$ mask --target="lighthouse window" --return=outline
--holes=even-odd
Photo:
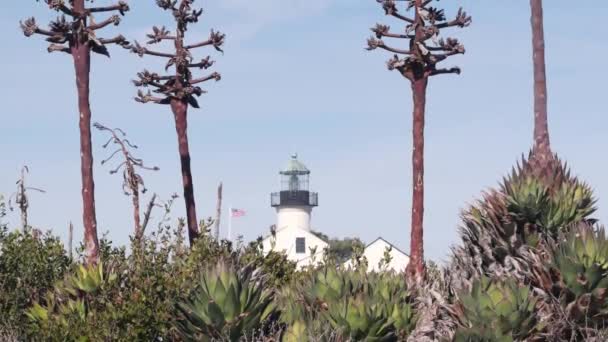
[[[305,238],[303,237],[300,237],[296,238],[296,253],[301,254],[305,253],[305,247],[306,249],[305,242]]]
[[[299,189],[299,181],[297,176],[296,175],[292,175],[290,178],[289,185],[289,190],[292,191],[298,191]]]

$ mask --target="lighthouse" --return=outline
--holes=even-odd
[[[288,259],[296,262],[299,267],[320,262],[324,251],[328,246],[327,242],[315,235],[311,228],[311,215],[313,208],[318,206],[318,193],[310,191],[310,171],[298,158],[297,154],[293,154],[289,160],[286,167],[279,172],[280,180],[280,191],[271,193],[271,207],[275,209],[277,214],[276,224],[270,235],[263,239],[263,248],[266,253],[273,251],[285,253]]]
[[[277,215],[277,229],[282,229],[286,227],[291,227],[301,229],[307,231],[311,231],[311,215],[312,209],[318,205],[318,194],[310,191],[309,186],[310,171],[303,163],[298,160],[297,154],[294,154],[289,161],[286,168],[279,172],[280,178],[280,191],[271,194],[271,206],[276,209]]]

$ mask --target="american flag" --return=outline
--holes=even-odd
[[[233,209],[235,208],[231,209],[231,216],[234,217],[238,217],[245,216],[246,212],[244,210],[240,209]]]

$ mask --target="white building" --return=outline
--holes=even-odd
[[[293,155],[290,160],[285,170],[279,172],[281,179],[281,190],[271,194],[271,206],[275,208],[277,213],[277,221],[275,231],[263,240],[263,249],[265,254],[272,250],[285,252],[288,259],[296,262],[299,268],[314,262],[320,262],[323,257],[324,249],[329,247],[326,242],[311,233],[311,210],[318,205],[318,194],[309,190],[309,179],[310,171],[297,159],[297,155]]]
[[[375,240],[366,246],[363,255],[366,259],[368,263],[368,272],[377,272],[381,270],[386,271],[394,271],[398,273],[403,272],[409,263],[409,256],[387,241],[380,237]],[[386,252],[388,252],[390,261],[389,260],[388,266],[384,261]],[[351,259],[343,265],[347,268],[351,266]]]

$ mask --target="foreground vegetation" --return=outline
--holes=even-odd
[[[208,40],[184,46],[186,26],[197,22],[203,11],[192,8],[193,0],[156,0],[158,7],[171,12],[176,23],[175,35],[163,28],[154,27],[147,46],[166,40],[176,43],[172,53],[153,51],[120,35],[110,39],[98,38],[95,32],[121,20],[117,14],[95,24],[91,14],[113,12],[123,15],[131,8],[123,1],[104,7],[85,7],[85,0],[44,0],[50,9],[63,13],[47,30],[39,28],[34,17],[20,23],[25,36],[45,35],[49,52],[66,52],[73,56],[78,88],[82,174],[84,242],[73,257],[71,246],[66,250],[59,238],[27,226],[27,189],[21,177],[17,202],[22,213],[22,231],[10,231],[1,221],[6,211],[0,200],[0,341],[27,341],[427,341],[608,341],[608,243],[604,229],[593,217],[595,200],[590,187],[573,177],[549,148],[541,0],[531,0],[535,90],[535,123],[533,152],[496,189],[486,192],[482,199],[462,214],[461,243],[453,249],[448,263],[441,268],[423,262],[423,156],[426,89],[429,76],[461,72],[459,68],[441,69],[436,65],[450,56],[466,52],[463,45],[453,38],[437,39],[442,28],[469,26],[472,18],[460,9],[454,20],[447,20],[444,11],[430,6],[432,0],[407,0],[405,10],[414,9],[413,19],[398,11],[395,0],[378,0],[386,14],[408,23],[404,32],[392,33],[387,25],[377,24],[368,43],[368,50],[380,48],[397,54],[387,64],[412,83],[414,136],[411,259],[407,275],[388,272],[368,273],[360,242],[344,247],[335,242],[318,264],[299,270],[282,253],[263,254],[260,240],[245,245],[215,240],[209,234],[210,221],[197,224],[186,125],[187,107],[199,108],[196,98],[206,92],[196,84],[222,78],[218,73],[195,79],[189,69],[207,69],[214,63],[208,58],[195,63],[190,50],[210,45],[220,52],[225,36],[212,30]],[[110,142],[120,145],[125,160],[114,172],[124,166],[124,184],[133,198],[135,233],[129,246],[115,246],[106,239],[98,240],[95,214],[89,82],[91,52],[109,55],[107,45],[116,44],[137,54],[169,58],[166,68],[175,67],[175,75],[160,75],[143,70],[134,85],[155,88],[154,92],[139,92],[136,101],[171,105],[176,121],[187,218],[172,228],[164,219],[155,231],[144,235],[148,214],[140,225],[139,192],[143,192],[143,180],[134,169],[144,165],[128,151],[124,132],[96,124],[96,128],[114,133]],[[408,39],[408,50],[387,46],[381,38]],[[343,258],[352,258],[353,269],[343,269]],[[187,228],[189,246],[183,242]]]
[[[115,247],[106,239],[101,239],[101,262],[95,266],[83,266],[82,246],[73,259],[57,238],[32,229],[9,232],[5,226],[0,231],[0,327],[4,339],[58,341],[165,341],[169,340],[200,341],[274,340],[291,341],[450,341],[550,341],[605,340],[607,333],[601,329],[608,323],[608,241],[603,230],[592,217],[595,201],[589,187],[570,175],[557,158],[541,163],[534,156],[522,162],[498,188],[487,192],[482,199],[463,213],[461,233],[462,243],[455,247],[449,262],[442,268],[427,266],[427,276],[422,284],[407,284],[402,274],[365,272],[367,264],[357,247],[352,255],[354,269],[342,269],[338,257],[329,252],[319,265],[296,271],[295,265],[279,253],[262,254],[260,241],[232,246],[227,240],[219,242],[204,233],[191,248],[184,244],[185,223],[181,221],[175,228],[162,224],[140,242],[133,240],[130,247]]]

